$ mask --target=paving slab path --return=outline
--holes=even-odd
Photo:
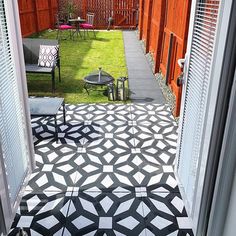
[[[136,31],[123,31],[124,44],[125,48],[125,53],[128,71],[129,83],[129,88],[131,93],[130,96],[131,101],[137,103],[142,102],[140,103],[146,102],[162,104],[166,102],[161,90],[157,82],[150,66],[145,56],[140,43],[137,38]]]

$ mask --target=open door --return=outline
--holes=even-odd
[[[26,88],[25,69],[22,63],[23,59],[19,20],[19,14],[17,6],[17,1],[0,0],[0,215],[1,221],[0,234],[5,235],[9,229],[14,218],[17,208],[22,196],[23,190],[33,166],[34,154],[33,149],[30,119],[28,108],[28,98]]]
[[[222,68],[223,66],[224,53],[226,46],[227,31],[229,16],[226,12],[230,9],[232,1],[208,0],[194,0],[192,3],[188,44],[184,67],[184,76],[182,81],[183,87],[180,123],[178,144],[176,172],[180,185],[180,190],[182,194],[188,214],[193,222],[193,230],[195,234],[198,228],[200,207],[204,199],[202,199],[203,193],[203,186],[205,181],[206,171],[214,118],[216,107]]]

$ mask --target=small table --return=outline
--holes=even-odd
[[[80,37],[81,37],[80,30],[80,25],[81,23],[85,23],[87,21],[84,19],[80,19],[76,18],[74,19],[69,19],[69,22],[73,24],[75,24],[76,30],[73,34],[72,36],[73,38],[75,33],[77,34],[77,38],[79,33]]]
[[[57,141],[58,139],[58,130],[57,119],[56,117],[59,110],[62,105],[63,107],[63,112],[64,126],[66,123],[65,107],[64,98],[56,98],[36,97],[34,98],[29,98],[30,112],[32,117],[33,116],[50,116],[54,117],[55,125],[55,137]]]

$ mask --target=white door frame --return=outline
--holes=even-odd
[[[4,221],[5,225],[3,226],[5,233],[9,231],[11,224],[23,195],[23,192],[28,180],[30,174],[35,167],[34,145],[33,144],[30,114],[29,110],[28,97],[27,83],[26,79],[24,59],[23,53],[22,40],[19,15],[18,1],[12,0],[4,0],[6,13],[6,18],[8,25],[8,30],[9,38],[11,46],[11,52],[14,65],[17,76],[17,83],[19,92],[19,96],[21,101],[24,123],[26,128],[25,132],[29,155],[28,165],[28,169],[25,180],[13,206],[9,199],[9,194],[2,151],[0,146],[0,194],[1,198],[0,198],[2,205],[4,217]]]
[[[186,209],[189,215],[193,222],[193,230],[195,234],[200,226],[198,225],[199,221],[200,212],[201,206],[204,202],[205,199],[202,199],[203,191],[203,187],[206,180],[205,178],[206,174],[206,168],[208,160],[208,154],[210,145],[212,129],[217,101],[217,98],[221,76],[225,48],[227,36],[225,31],[228,28],[230,11],[231,10],[232,0],[222,0],[220,4],[219,11],[219,15],[217,24],[216,35],[216,39],[214,43],[215,50],[213,56],[213,60],[212,64],[211,69],[208,98],[207,99],[206,112],[204,120],[204,129],[203,134],[201,139],[201,143],[200,158],[197,173],[197,177],[195,187],[195,191],[193,204],[194,208],[189,209],[187,202],[188,202],[184,192],[183,186],[180,185],[180,190],[184,201],[186,205]],[[185,75],[183,91],[182,96],[181,115],[180,117],[183,117],[184,111],[184,107],[186,87],[188,75],[189,57],[191,49],[194,21],[197,0],[193,0],[192,5],[190,21],[190,25],[188,43],[186,56],[185,71]],[[180,136],[179,138],[177,152],[177,160],[179,160],[179,155]],[[179,133],[181,131],[183,126],[181,118],[180,119]],[[180,180],[177,173],[178,182]],[[176,174],[177,172],[177,166],[176,168]]]

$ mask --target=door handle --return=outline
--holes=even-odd
[[[184,67],[185,59],[186,58],[182,59],[184,58],[180,59],[178,59],[177,62],[180,68],[183,68]]]

